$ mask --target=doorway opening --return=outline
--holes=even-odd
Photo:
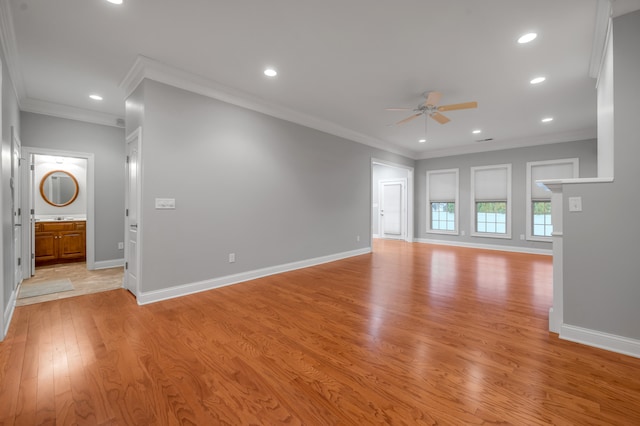
[[[409,242],[413,242],[413,210],[414,200],[413,196],[414,178],[414,171],[412,167],[372,158],[372,238],[391,239],[403,240]]]

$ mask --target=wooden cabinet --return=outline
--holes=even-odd
[[[57,221],[55,222],[37,222],[35,226],[35,262],[36,266],[47,265],[61,263],[80,262],[86,260],[86,222],[82,221]]]

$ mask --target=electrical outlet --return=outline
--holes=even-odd
[[[356,237],[356,241],[359,242],[360,240],[360,235],[357,235]]]
[[[124,244],[123,242],[119,242],[118,245],[118,249],[120,250],[124,249]]]
[[[524,234],[520,234],[520,240],[525,240],[525,235]]]
[[[229,253],[229,263],[235,263],[236,259],[236,257],[235,253]]]
[[[460,234],[461,236],[465,236],[466,232],[463,230],[461,230]]]

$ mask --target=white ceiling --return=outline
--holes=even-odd
[[[420,159],[444,153],[466,152],[595,137],[596,109],[595,79],[588,77],[596,18],[597,0],[445,0],[347,0],[282,0],[260,1],[236,0],[126,0],[119,7],[104,0],[2,0],[12,22],[3,19],[4,33],[13,26],[13,40],[8,40],[9,59],[23,109],[82,111],[88,116],[124,117],[124,89],[119,86],[139,54],[194,74],[247,95],[345,129],[391,149]],[[411,113],[384,110],[388,107],[416,107],[421,101],[423,92],[431,90],[443,92],[441,105],[476,100],[478,109],[447,112],[452,121],[444,126],[429,119],[426,144],[417,143],[425,134],[425,121],[422,117],[402,126],[388,126]],[[519,45],[516,38],[530,30],[539,33],[537,40],[527,45]],[[618,0],[623,11],[640,9],[640,0]],[[270,80],[261,73],[266,66],[276,67],[280,75]],[[528,80],[541,75],[548,79],[535,87]],[[98,103],[87,98],[90,93],[100,93],[105,100]],[[552,115],[555,121],[544,125],[539,120]],[[475,139],[494,138],[493,142],[475,143]],[[483,129],[480,135],[470,134],[476,128]]]

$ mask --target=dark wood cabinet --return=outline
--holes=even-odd
[[[36,266],[40,266],[61,263],[80,262],[86,260],[86,222],[82,221],[57,221],[55,222],[38,222],[35,226],[35,262]]]

